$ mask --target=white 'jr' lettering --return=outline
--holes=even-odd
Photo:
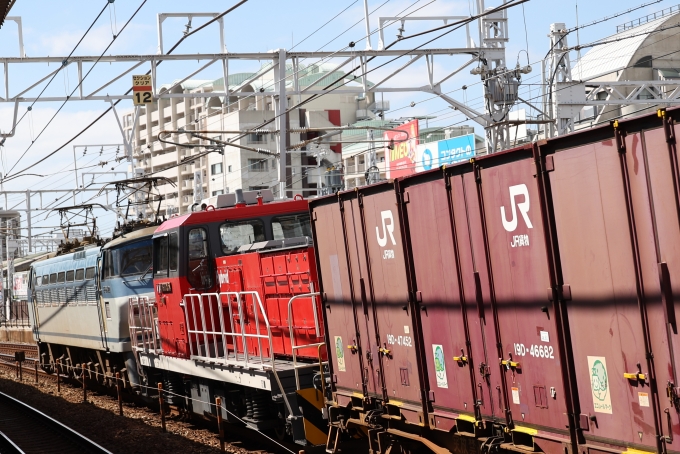
[[[512,219],[509,221],[507,220],[504,206],[500,206],[503,226],[506,231],[511,232],[517,228],[518,221],[516,213],[518,208],[528,228],[533,228],[532,224],[528,216],[528,212],[530,207],[529,193],[526,184],[519,184],[521,185],[510,186],[509,189],[511,204]],[[515,201],[516,197],[521,195],[524,196],[524,201],[519,203]]]

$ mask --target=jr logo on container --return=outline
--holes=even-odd
[[[396,241],[393,234],[395,228],[393,216],[391,210],[381,211],[382,233],[377,225],[376,227],[376,234],[378,245],[382,248],[386,247],[388,242],[388,235],[393,246],[396,246]],[[390,249],[383,250],[383,259],[394,259],[394,250]]]
[[[531,229],[533,226],[529,218],[528,213],[530,206],[529,191],[525,184],[509,186],[512,219],[508,220],[506,215],[505,206],[500,206],[501,219],[504,229],[509,232],[514,232],[518,226],[518,220],[517,211],[519,211],[527,228]],[[511,243],[511,247],[518,247],[529,246],[529,236],[526,234],[514,235]],[[520,202],[516,201],[518,196],[522,196],[524,200]]]

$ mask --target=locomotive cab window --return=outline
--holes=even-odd
[[[121,276],[124,276],[140,274],[148,272],[151,266],[152,254],[151,256],[152,244],[148,241],[138,242],[127,245],[113,251],[115,256],[117,252],[120,257],[120,272]]]
[[[128,276],[146,273],[150,270],[151,266],[152,252],[152,244],[148,241],[140,241],[123,246],[107,250],[104,255],[103,272],[103,279],[106,279],[121,276]]]
[[[85,275],[85,279],[88,280],[94,279],[95,275],[95,268],[93,267],[88,267],[86,270]]]
[[[154,254],[154,273],[157,275],[162,275],[167,276],[168,270],[168,236],[161,237],[153,239],[154,244],[153,248]]]
[[[118,275],[118,263],[114,260],[112,250],[109,249],[104,252],[103,257],[103,269],[102,278],[105,280],[113,277]]]
[[[73,270],[71,270],[66,272],[66,282],[73,282],[74,280],[75,271]]]
[[[75,273],[75,279],[76,281],[80,281],[84,280],[85,269],[77,269]]]
[[[168,276],[168,271],[178,271],[178,234],[174,232],[165,236],[154,239],[154,245],[153,249],[154,253],[154,268],[156,276]]]
[[[195,288],[208,288],[213,286],[209,260],[207,231],[203,228],[194,228],[188,232],[188,263],[187,278],[190,284]]]
[[[222,250],[224,254],[234,254],[241,246],[266,240],[265,235],[264,223],[258,219],[244,221],[226,222],[220,226],[220,237]]]
[[[312,237],[310,220],[310,216],[306,213],[297,214],[275,217],[272,221],[272,227],[274,239],[277,240],[300,237]]]

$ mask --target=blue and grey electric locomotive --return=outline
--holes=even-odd
[[[122,371],[132,386],[139,384],[136,362],[132,352],[128,319],[129,301],[142,297],[153,298],[152,249],[151,237],[157,226],[153,226],[133,231],[111,241],[103,246],[87,246],[73,252],[38,262],[32,265],[29,284],[29,300],[32,304],[31,316],[35,339],[38,344],[42,368],[53,371],[59,358],[67,370],[74,370],[70,366],[85,363],[102,381]]]

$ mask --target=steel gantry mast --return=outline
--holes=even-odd
[[[246,98],[273,98],[274,118],[260,126],[272,123],[279,132],[277,143],[279,186],[283,195],[287,183],[291,144],[300,141],[290,136],[288,112],[298,108],[311,98],[334,92],[350,94],[421,92],[434,94],[485,128],[488,152],[494,151],[508,144],[507,113],[516,99],[520,73],[529,72],[529,67],[508,71],[505,56],[505,44],[508,40],[508,26],[507,9],[528,0],[512,0],[497,7],[485,8],[484,0],[476,0],[477,13],[464,16],[415,16],[379,17],[377,32],[380,40],[376,49],[371,46],[368,4],[365,0],[366,49],[358,50],[351,44],[349,49],[331,53],[322,51],[309,52],[280,49],[269,52],[228,52],[224,38],[224,13],[162,13],[157,16],[157,54],[28,57],[23,53],[22,18],[12,18],[19,26],[19,43],[20,53],[18,57],[0,57],[3,74],[3,84],[0,88],[0,103],[14,104],[13,124],[0,127],[0,139],[9,139],[15,134],[18,112],[25,103],[93,101],[108,103],[120,127],[126,156],[132,161],[131,138],[126,135],[115,107],[117,101],[134,99],[122,78],[148,71],[151,77],[154,102],[176,98],[219,98],[223,109],[228,109],[233,101]],[[215,53],[189,54],[171,54],[175,47],[166,52],[163,40],[163,22],[169,17],[185,17],[188,22],[184,38],[215,22],[219,25],[219,43]],[[484,83],[485,112],[479,112],[446,94],[441,86],[466,68],[477,64],[471,73],[480,75]],[[301,88],[299,62],[303,59],[337,62],[332,72],[343,72],[345,77],[324,87],[322,76]],[[173,92],[173,88],[215,65],[219,66],[224,79],[224,89],[210,92]],[[39,96],[33,94],[58,72],[72,66],[77,68],[77,89],[72,96],[51,95]],[[157,78],[157,66],[166,61],[189,63],[198,62],[198,67],[161,90]],[[251,62],[260,64],[262,69],[236,86],[228,86],[230,62]],[[419,60],[426,62],[426,71],[418,73],[423,80],[411,77],[407,85],[387,86],[388,82]],[[37,63],[54,66],[30,81],[13,79],[14,69],[27,65],[35,68]],[[86,87],[83,70],[100,63],[109,65],[108,75],[96,85]],[[438,47],[429,44],[448,33],[460,29],[464,31],[465,41],[456,47]],[[445,75],[435,75],[435,59],[455,58],[466,57],[460,66]],[[405,24],[410,21],[440,21],[445,25],[411,35],[405,35]],[[256,92],[243,90],[250,82],[273,70],[274,86]],[[385,28],[396,23],[401,25],[396,41],[390,44],[385,43]],[[430,33],[436,37],[416,47],[404,49],[411,41],[406,40]],[[389,67],[387,74],[374,83],[368,83],[368,76],[379,68]],[[189,33],[192,19],[197,17],[212,18],[209,22]],[[26,204],[39,192],[25,192]],[[136,123],[141,111],[138,107],[134,118]],[[380,66],[373,60],[381,57]],[[477,33],[471,31],[477,25]],[[11,178],[19,175],[4,175]]]

